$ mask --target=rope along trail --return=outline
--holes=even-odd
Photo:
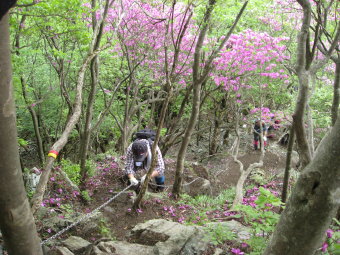
[[[41,242],[40,244],[43,245],[54,239],[55,239],[73,227],[77,225],[81,222],[85,220],[89,219],[94,216],[97,212],[98,211],[110,203],[124,192],[127,190],[134,185],[133,185],[132,184],[127,187],[114,196],[103,204],[92,211],[92,212],[85,215],[81,217],[75,222],[58,232],[54,235],[47,239]],[[199,179],[201,179],[201,177],[198,177],[192,181],[182,185],[185,186],[189,185],[191,184]],[[149,184],[161,187],[171,187],[174,185],[159,185],[152,183]]]
[[[83,216],[77,221],[68,226],[49,238],[41,242],[40,244],[43,245],[56,238],[73,227],[77,225],[82,221],[90,218],[94,216],[97,211],[104,207],[115,199],[124,192],[134,185],[130,185],[124,189],[117,194],[113,197],[100,206],[95,209],[90,213]]]
[[[153,186],[162,187],[166,188],[173,187],[173,185],[160,185],[150,182],[148,183]],[[191,184],[199,179],[204,179],[201,177],[199,177],[197,178],[192,181],[188,183],[183,184],[182,186],[187,186]]]

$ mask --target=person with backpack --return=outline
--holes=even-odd
[[[125,173],[129,180],[130,184],[137,186],[145,181],[146,173],[150,169],[152,157],[151,153],[151,149],[155,135],[154,131],[146,129],[147,130],[142,130],[136,133],[134,142],[131,143],[128,148],[126,154]],[[151,178],[154,178],[157,186],[155,191],[164,191],[164,185],[165,179],[164,172],[165,168],[163,158],[160,150],[157,144],[156,150],[157,158],[157,162],[154,170],[151,175]],[[140,177],[140,182],[136,179]]]
[[[256,120],[253,128],[254,132],[253,131],[254,137],[253,145],[254,143],[254,149],[257,150],[260,146],[261,148],[261,142],[259,147],[259,144],[261,135],[261,131],[262,133],[264,144],[264,148],[266,148],[267,142],[267,131],[268,129],[264,122],[265,121],[257,120]]]

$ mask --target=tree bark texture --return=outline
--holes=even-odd
[[[13,92],[12,81],[12,74],[10,58],[9,39],[9,30],[8,15],[5,15],[0,22],[0,93],[0,180],[0,227],[2,232],[6,247],[10,255],[42,255],[42,251],[37,234],[34,220],[25,191],[20,164],[17,140],[16,115]]]
[[[322,141],[319,146],[311,163],[303,170],[293,190],[285,209],[282,214],[269,244],[263,255],[277,255],[288,254],[293,255],[310,254],[314,254],[317,249],[321,247],[326,231],[329,226],[339,207],[340,202],[339,198],[340,190],[340,119],[338,119],[331,131]]]

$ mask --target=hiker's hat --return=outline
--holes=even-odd
[[[145,141],[137,140],[132,145],[132,149],[134,161],[141,162],[143,162],[147,156],[147,150],[148,152],[147,143]]]

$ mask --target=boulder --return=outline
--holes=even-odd
[[[222,249],[218,248],[216,248],[214,254],[212,255],[221,255],[224,251]]]
[[[153,247],[144,245],[136,244],[129,243],[124,241],[110,241],[106,242],[101,242],[91,250],[91,252],[85,254],[88,255],[130,255],[135,254],[152,255],[156,255],[153,250]]]
[[[52,229],[55,232],[57,232],[73,223],[73,222],[67,219],[61,218],[58,216],[56,215],[49,218],[44,219],[42,222],[43,223],[42,225],[46,228]]]
[[[60,246],[56,247],[52,250],[48,251],[47,255],[73,255],[75,254],[71,252],[68,248],[64,247],[58,247]]]
[[[192,177],[188,182],[184,183],[183,188],[184,192],[188,194],[193,197],[199,195],[211,195],[212,193],[211,184],[209,180],[202,178],[195,180],[198,177]]]
[[[28,171],[30,172],[24,174],[23,176],[26,190],[29,191],[35,191],[36,187],[39,182],[41,175],[41,174],[40,170],[35,167]]]
[[[81,230],[82,234],[89,234],[94,232],[98,232],[100,227],[100,222],[103,220],[104,216],[102,212],[97,211],[91,218],[91,220],[87,220],[83,221],[80,222],[79,227]]]
[[[154,219],[137,225],[133,228],[129,236],[132,241],[141,244],[154,245],[155,253],[159,255],[197,255],[202,253],[207,247],[209,242],[205,237],[204,231],[197,227],[191,226],[187,226],[174,222],[169,221],[162,219]]]
[[[116,198],[115,199],[115,203],[124,203],[124,204],[128,203],[133,204],[133,203],[136,198],[136,193],[132,191],[126,191],[122,193]],[[117,195],[120,192],[113,192],[112,195],[113,196]]]
[[[95,244],[92,244],[90,248],[89,246],[86,252],[85,255],[117,255],[115,247],[109,242],[110,240],[106,241],[100,241]]]
[[[251,229],[243,225],[237,221],[233,220],[230,221],[222,222],[212,222],[207,224],[206,227],[209,228],[217,228],[218,226],[222,226],[223,228],[227,228],[231,231],[236,234],[238,238],[242,240],[247,239],[249,239],[251,236]]]
[[[90,247],[91,243],[85,240],[80,237],[76,236],[72,236],[67,239],[63,241],[62,240],[62,244],[68,248],[68,249],[74,253],[79,254],[83,254],[88,247],[89,245]]]
[[[196,162],[195,161],[192,165],[192,168],[196,175],[203,178],[208,179],[209,179],[209,171],[202,165]]]

